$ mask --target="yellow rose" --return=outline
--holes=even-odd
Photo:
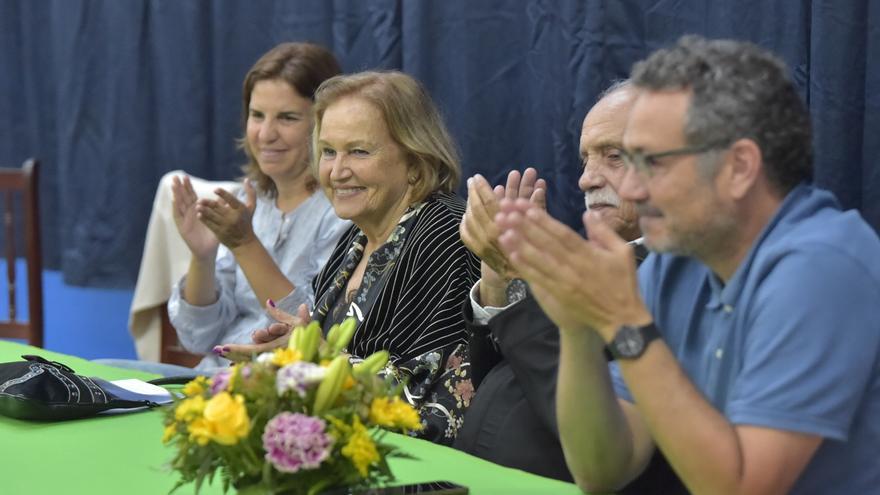
[[[201,416],[204,410],[206,402],[202,396],[196,396],[191,398],[185,399],[178,404],[175,410],[175,420],[182,422],[189,422],[196,418]]]
[[[367,430],[360,421],[356,415],[352,427],[352,431],[347,443],[341,450],[342,454],[350,459],[357,470],[362,477],[366,477],[368,472],[368,466],[378,464],[380,459],[379,454],[374,443]]]
[[[388,428],[401,428],[409,430],[420,430],[422,425],[418,414],[412,406],[395,396],[391,398],[385,397],[380,397],[373,399],[370,408],[370,421],[380,426]]]
[[[182,390],[185,395],[189,397],[197,396],[198,395],[202,395],[208,386],[208,382],[206,377],[202,376],[199,376],[189,382],[184,386]]]
[[[189,433],[189,440],[197,442],[199,445],[204,446],[211,440],[213,434],[210,423],[203,418],[197,418],[188,424],[187,428]]]
[[[246,437],[250,430],[250,421],[244,403],[244,397],[238,394],[233,396],[224,391],[211,398],[205,405],[204,413],[204,419],[210,431],[210,439],[224,445],[234,445],[242,438]]]

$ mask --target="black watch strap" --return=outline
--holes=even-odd
[[[641,356],[652,341],[661,338],[661,335],[653,322],[646,325],[635,327],[623,325],[617,332],[612,340],[605,346],[604,353],[607,360],[610,361],[617,359],[635,359]]]

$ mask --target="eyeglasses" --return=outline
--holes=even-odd
[[[655,153],[645,154],[640,151],[633,151],[621,150],[621,154],[624,165],[629,169],[633,169],[638,173],[642,174],[648,177],[652,176],[658,160],[665,157],[678,156],[704,153],[720,147],[716,145],[699,145],[695,146],[688,146],[671,150]]]

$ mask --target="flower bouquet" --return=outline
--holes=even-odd
[[[219,470],[224,492],[232,486],[241,492],[312,495],[336,487],[351,487],[384,484],[394,479],[386,461],[389,456],[407,456],[388,444],[383,444],[384,428],[406,432],[422,428],[416,411],[399,397],[400,387],[391,380],[378,377],[388,360],[387,351],[378,352],[351,366],[349,357],[341,352],[351,339],[355,326],[353,318],[329,330],[324,342],[318,323],[294,329],[288,347],[259,355],[253,362],[236,364],[210,378],[198,377],[185,385],[183,394],[165,414],[163,442],[176,447],[176,455],[169,465],[181,475],[174,489],[194,481],[197,493],[206,478],[210,482]]]

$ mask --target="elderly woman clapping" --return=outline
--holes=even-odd
[[[472,394],[465,358],[456,351],[467,338],[460,308],[479,275],[479,262],[462,243],[457,230],[466,204],[452,193],[460,177],[460,167],[452,140],[431,100],[420,84],[409,76],[395,72],[369,72],[331,78],[316,91],[313,139],[313,168],[337,215],[355,223],[342,237],[314,283],[316,304],[310,314],[301,310],[298,318],[277,314],[278,319],[294,325],[309,317],[320,322],[324,330],[352,315],[359,324],[347,351],[356,359],[384,349],[391,353],[390,372],[406,382],[405,397],[419,408],[426,428],[424,435],[436,441],[451,443]],[[287,343],[288,326],[276,326],[255,333],[255,346],[221,346],[227,356],[245,356]]]

